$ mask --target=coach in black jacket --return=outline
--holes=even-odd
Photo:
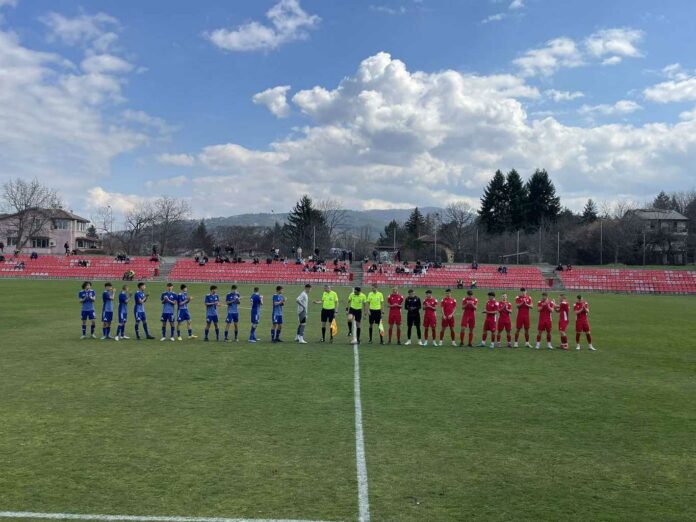
[[[407,340],[404,345],[411,345],[411,339],[412,327],[415,326],[419,345],[422,345],[421,334],[421,324],[420,311],[422,307],[421,300],[418,296],[415,295],[413,289],[409,289],[407,296],[404,302],[404,307],[407,313]]]

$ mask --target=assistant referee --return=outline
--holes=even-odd
[[[321,304],[322,306],[321,314],[322,332],[322,337],[321,342],[325,342],[326,326],[328,322],[330,327],[334,319],[339,305],[339,301],[337,293],[331,289],[330,285],[325,285],[321,300],[319,301],[315,301],[315,304]],[[330,329],[330,342],[333,342],[333,334]]]
[[[355,287],[353,292],[349,295],[348,299],[349,305],[347,309],[348,317],[348,322],[349,336],[352,332],[352,340],[353,344],[360,343],[361,327],[361,322],[364,306],[367,300],[365,294],[361,292],[361,287]],[[354,324],[355,329],[352,328]]]
[[[379,291],[376,283],[372,283],[372,291],[368,293],[367,300],[369,307],[369,343],[372,343],[373,335],[373,325],[379,326],[382,316],[382,308],[384,301],[384,295]],[[382,337],[380,334],[380,344],[385,344]]]

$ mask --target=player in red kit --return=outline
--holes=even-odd
[[[498,311],[498,302],[496,301],[494,292],[488,292],[488,300],[485,306],[484,312],[486,316],[483,328],[482,340],[480,346],[485,348],[489,330],[491,333],[491,341],[490,348],[495,348],[496,330],[496,318]]]
[[[556,306],[556,310],[559,314],[559,318],[558,327],[561,339],[560,349],[564,350],[568,350],[568,338],[566,333],[569,322],[570,307],[565,295],[564,293],[559,295],[560,302]]]
[[[473,338],[476,321],[476,317],[475,316],[478,304],[478,299],[473,296],[473,291],[468,289],[466,297],[462,301],[463,316],[462,314],[460,337],[460,343],[463,347],[465,336],[465,330],[468,329],[468,347],[472,347]]]
[[[401,324],[402,320],[401,309],[404,301],[404,297],[398,293],[398,290],[395,286],[387,299],[389,310],[388,322],[389,324],[388,341],[390,345],[392,341],[393,326],[396,326],[397,345],[400,345],[401,331]]]
[[[501,345],[502,332],[505,331],[507,338],[507,347],[511,349],[511,322],[512,304],[508,301],[508,297],[506,293],[501,295],[501,300],[498,304],[497,340],[497,345],[500,349]]]
[[[516,297],[515,304],[517,308],[516,325],[516,329],[514,343],[514,347],[517,349],[520,332],[524,327],[525,333],[525,347],[532,348],[529,342],[530,338],[529,334],[530,324],[530,309],[532,308],[533,304],[532,298],[528,295],[525,288],[520,289],[521,294]]]
[[[437,346],[436,334],[437,320],[436,312],[438,305],[438,301],[432,295],[432,290],[427,290],[425,294],[425,300],[423,301],[424,317],[423,323],[424,331],[424,346],[428,345],[429,332],[432,332],[433,345]]]
[[[442,309],[442,313],[440,337],[440,341],[439,345],[442,346],[446,329],[449,328],[450,332],[452,345],[456,347],[455,334],[455,320],[454,316],[456,311],[457,303],[451,296],[451,289],[448,288],[445,293],[445,297],[441,301],[440,305]]]
[[[556,306],[553,300],[549,299],[547,293],[542,293],[542,297],[537,306],[539,313],[538,331],[536,339],[536,349],[540,349],[541,340],[543,332],[546,332],[547,346],[549,350],[553,350],[553,345],[551,343],[552,321],[552,314],[554,311]]]
[[[576,303],[574,305],[574,312],[576,316],[576,350],[581,350],[580,341],[581,332],[584,332],[588,343],[588,349],[592,351],[596,350],[592,344],[592,338],[588,316],[589,312],[589,304],[583,300],[581,295],[578,295]]]

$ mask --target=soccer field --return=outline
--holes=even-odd
[[[255,519],[357,520],[362,506],[374,521],[510,520],[696,520],[696,354],[693,339],[696,298],[687,297],[588,294],[596,352],[546,350],[362,345],[359,349],[360,392],[368,495],[359,502],[354,353],[342,314],[335,344],[319,344],[318,305],[311,306],[305,346],[292,343],[296,326],[295,305],[288,306],[283,344],[270,344],[270,306],[263,310],[258,344],[202,342],[201,338],[179,342],[80,340],[78,281],[0,281],[0,510],[7,519],[20,512]],[[190,285],[195,334],[202,335],[204,313],[202,299],[209,285]],[[147,305],[151,331],[159,339],[159,295],[165,284],[149,283],[154,300]],[[248,338],[248,310],[241,314],[241,340]],[[285,287],[291,304],[300,288]],[[339,288],[342,310],[349,288]],[[262,290],[268,304],[273,289],[266,285]],[[245,304],[251,288],[240,287]],[[133,338],[132,312],[127,329]],[[219,285],[223,297],[228,285]]]

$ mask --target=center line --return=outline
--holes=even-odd
[[[359,522],[370,522],[370,517],[368,491],[368,481],[364,442],[361,399],[360,388],[360,366],[358,344],[353,344],[354,360],[354,383],[355,417],[356,447],[356,458],[358,487],[359,517]]]

